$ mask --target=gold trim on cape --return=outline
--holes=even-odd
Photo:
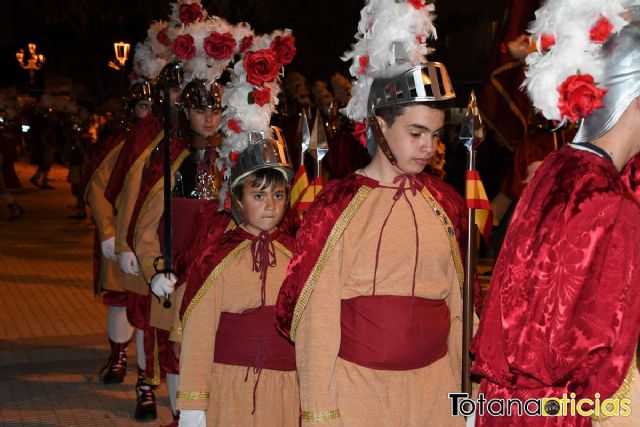
[[[308,411],[302,411],[301,415],[301,419],[305,421],[318,422],[324,422],[334,420],[340,418],[340,413],[339,409],[328,411],[320,411],[316,412]]]
[[[210,398],[210,392],[193,392],[177,391],[175,396],[179,399],[198,400],[205,400]]]

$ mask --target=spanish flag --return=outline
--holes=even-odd
[[[323,186],[322,177],[315,177],[306,189],[302,195],[296,207],[297,211],[301,218],[306,210],[307,210],[317,195],[322,190]]]
[[[301,164],[298,169],[293,179],[291,187],[290,205],[292,209],[297,210],[299,204],[302,197],[309,185],[309,183],[306,171],[304,164]],[[302,213],[299,213],[299,218],[302,219]]]
[[[466,171],[466,193],[465,193],[467,208],[475,208],[475,223],[486,242],[488,243],[493,223],[493,216],[490,202],[487,196],[479,174],[477,170]]]

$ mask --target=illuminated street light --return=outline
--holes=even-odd
[[[130,48],[130,44],[125,42],[115,42],[114,47],[115,55],[117,62],[112,61],[114,60],[109,61],[108,66],[114,69],[119,71],[123,71],[127,60],[129,56]]]
[[[32,43],[28,44],[29,53],[29,57],[26,64],[23,62],[25,54],[23,49],[20,49],[16,54],[16,58],[21,68],[29,71],[30,79],[30,84],[34,84],[35,71],[40,70],[45,62],[45,56],[41,54],[36,54],[36,44]]]

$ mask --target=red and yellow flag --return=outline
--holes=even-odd
[[[309,185],[307,174],[304,166],[302,163],[299,167],[293,179],[291,187],[290,205],[292,209],[296,209],[305,191]]]
[[[486,242],[488,242],[493,222],[493,215],[490,202],[487,196],[479,174],[477,170],[466,171],[466,191],[465,193],[467,208],[475,208],[475,223]]]
[[[306,189],[297,204],[296,209],[301,218],[306,210],[307,210],[317,195],[322,190],[323,186],[322,177],[315,177]]]

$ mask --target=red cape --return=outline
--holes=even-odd
[[[283,285],[276,303],[276,325],[283,334],[290,337],[294,311],[301,293],[324,248],[328,238],[336,223],[361,187],[375,188],[380,184],[376,181],[358,174],[351,174],[346,178],[330,181],[318,195],[305,215],[300,229],[297,235],[293,256]],[[466,234],[466,208],[463,198],[449,186],[437,178],[424,174],[418,176],[443,209],[453,224],[461,259],[464,260],[464,253]],[[475,282],[475,289],[476,301],[479,305],[480,297],[479,283]]]
[[[157,144],[161,139],[162,135],[158,135],[163,131],[163,126],[161,120],[154,115],[150,115],[136,122],[127,134],[126,140],[114,167],[113,171],[105,192],[105,196],[116,208],[116,202],[122,191],[125,184],[126,177],[130,170],[145,150],[152,144]]]
[[[257,237],[239,227],[224,232],[229,225],[229,215],[223,212],[210,217],[207,228],[214,229],[194,246],[200,255],[192,261],[184,280],[179,280],[186,286],[179,317],[182,319],[191,302],[214,269],[236,248],[245,240],[254,241]],[[292,252],[295,242],[294,238],[279,228],[271,238]],[[283,262],[282,257],[278,257],[278,262]]]
[[[516,210],[493,274],[488,298],[472,348],[476,360],[471,371],[483,379],[480,391],[485,393],[487,400],[496,397],[538,398],[575,392],[578,398],[593,397],[597,391],[603,400],[611,396],[623,383],[634,355],[640,329],[640,233],[640,208],[625,188],[617,171],[610,160],[566,146],[548,157],[524,191]],[[524,417],[477,419],[477,426],[574,426],[591,425],[589,418]]]
[[[105,138],[92,145],[89,151],[88,162],[84,170],[81,182],[81,194],[86,194],[86,189],[89,181],[93,176],[96,171],[107,157],[112,150],[119,146],[126,138],[126,128],[120,128]]]
[[[164,149],[158,149],[153,151],[148,163],[144,166],[143,173],[143,178],[139,192],[129,224],[127,235],[127,243],[130,247],[135,249],[134,244],[134,238],[137,226],[139,216],[144,213],[142,211],[154,188],[160,186],[159,191],[163,191],[164,187]],[[171,146],[171,165],[172,175],[173,177],[188,154],[188,150],[189,142],[180,138],[172,136],[170,144]]]

